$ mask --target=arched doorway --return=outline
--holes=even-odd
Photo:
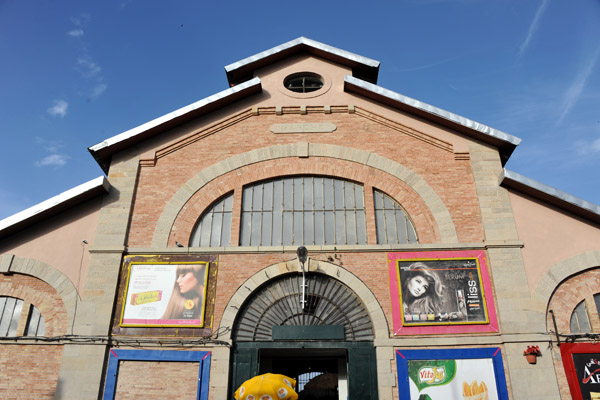
[[[265,372],[281,373],[292,377],[298,381],[297,388],[301,399],[337,400],[342,399],[377,399],[376,357],[373,344],[374,334],[372,321],[363,303],[353,290],[342,282],[327,275],[315,272],[306,274],[304,303],[302,300],[302,276],[296,273],[286,274],[268,281],[251,294],[240,309],[233,327],[232,337],[233,341],[231,393],[248,378]]]

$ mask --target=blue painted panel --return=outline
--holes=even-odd
[[[199,362],[199,368],[197,398],[199,400],[208,400],[209,383],[211,352],[195,351],[155,350],[127,350],[111,349],[109,353],[109,361],[107,371],[103,400],[113,400],[115,395],[116,385],[119,365],[119,361],[162,361],[185,362]]]

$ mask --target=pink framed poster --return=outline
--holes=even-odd
[[[484,250],[465,250],[461,251],[398,252],[388,253],[390,288],[392,303],[394,334],[400,335],[469,333],[474,332],[498,332],[497,319],[485,254]]]

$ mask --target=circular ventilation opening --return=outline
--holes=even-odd
[[[285,78],[284,83],[285,88],[291,91],[299,93],[306,93],[313,92],[322,88],[324,84],[324,81],[322,77],[314,73],[306,72],[299,73],[293,74]]]

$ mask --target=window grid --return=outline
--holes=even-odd
[[[5,337],[11,337],[16,335],[18,324],[24,302],[23,300],[11,297],[0,297],[0,336]]]
[[[233,201],[233,192],[216,201],[203,215],[202,215],[192,234],[189,247],[214,247],[229,246],[230,242]]]
[[[272,180],[245,187],[243,192],[240,240],[240,245],[283,245],[306,244],[366,244],[366,231],[363,187],[352,182],[322,177],[295,177]]]
[[[571,315],[570,322],[570,329],[572,334],[579,333],[591,333],[590,322],[587,313],[585,302],[585,300],[577,305]]]
[[[382,192],[374,189],[373,193],[374,199],[377,244],[396,244],[417,243],[418,240],[414,226],[408,215],[400,205]]]
[[[0,296],[0,337],[12,337],[16,336],[19,322],[25,303],[22,299],[4,296]],[[25,336],[43,336],[45,333],[45,322],[39,310],[31,304],[29,304],[28,320],[26,325]]]

